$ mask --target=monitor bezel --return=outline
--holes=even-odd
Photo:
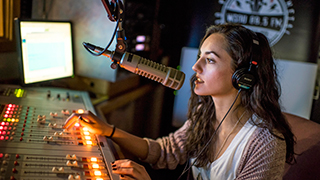
[[[74,49],[74,44],[73,33],[74,35],[73,29],[73,25],[71,21],[63,20],[52,20],[32,19],[25,19],[15,18],[14,21],[15,26],[14,26],[16,38],[18,59],[19,73],[19,77],[20,85],[25,87],[32,86],[38,86],[44,84],[48,85],[49,84],[58,80],[70,78],[73,78],[75,75],[75,68]],[[47,23],[45,22],[54,23],[56,22],[61,23],[69,23],[70,25],[71,34],[72,58],[72,75],[68,76],[65,76],[57,78],[51,79],[35,82],[29,83],[25,83],[24,67],[23,62],[22,47],[21,28],[21,22],[42,22]]]

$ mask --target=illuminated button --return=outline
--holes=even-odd
[[[89,160],[91,160],[91,162],[97,162],[97,158],[95,157],[93,157]]]
[[[24,133],[22,131],[21,136],[24,136]]]
[[[24,139],[21,137],[20,140],[21,141]]]
[[[94,175],[97,176],[101,176],[102,175],[101,171],[94,171]]]
[[[85,136],[86,141],[87,140],[90,140],[92,138],[89,136]]]
[[[6,123],[7,122],[1,122],[1,124],[3,127]]]
[[[0,126],[0,130],[3,130],[3,126]]]
[[[17,159],[21,156],[19,154],[16,154],[16,159]]]
[[[4,154],[6,155],[3,157],[8,158],[10,157],[9,154]]]
[[[7,165],[9,163],[5,160],[3,161],[2,162],[3,165]]]
[[[0,140],[4,140],[5,137],[4,136],[0,136]]]
[[[88,132],[83,132],[84,135],[90,135],[90,133]]]
[[[79,109],[78,108],[77,113],[82,113],[80,114],[84,113],[84,110],[83,109]]]
[[[10,176],[10,180],[15,180],[17,179],[13,176]]]
[[[92,145],[93,144],[92,141],[86,141],[87,146],[88,145]]]
[[[92,168],[97,169],[99,168],[99,165],[97,164],[92,164]]]
[[[7,136],[6,135],[5,140],[8,140],[10,138]]]
[[[85,127],[81,129],[84,131],[88,131],[88,129],[89,128]]]
[[[2,158],[4,156],[3,153],[0,153],[0,158]]]

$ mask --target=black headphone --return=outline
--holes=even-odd
[[[248,90],[252,87],[253,87],[256,81],[256,79],[253,74],[251,70],[253,69],[251,68],[256,68],[258,65],[256,59],[258,59],[259,52],[259,43],[258,36],[253,32],[254,36],[253,34],[252,52],[250,61],[249,68],[243,68],[236,70],[232,76],[232,83],[235,88],[239,90],[239,89]]]

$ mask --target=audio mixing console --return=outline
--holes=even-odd
[[[3,85],[0,88],[0,180],[60,180],[64,179],[73,180],[100,180],[119,179],[119,176],[111,173],[111,167],[110,163],[115,160],[113,154],[106,138],[92,134],[84,127],[74,126],[74,128],[68,131],[62,129],[62,125],[72,112],[82,109],[95,112],[87,92],[62,89],[58,88],[21,88],[17,86]]]

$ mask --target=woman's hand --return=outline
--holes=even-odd
[[[151,180],[151,179],[144,167],[144,166],[127,159],[122,159],[124,160],[118,160],[112,163],[112,173],[117,174],[119,174],[121,179],[128,180]]]
[[[113,127],[106,122],[102,120],[95,115],[90,111],[85,111],[82,113],[74,113],[68,118],[63,126],[63,128],[68,130],[72,128],[76,123],[80,123],[80,125],[88,128],[91,133],[98,134],[103,136],[107,136],[111,134],[112,133],[112,129]]]

